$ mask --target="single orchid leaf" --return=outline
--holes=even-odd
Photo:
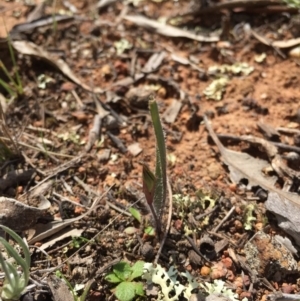
[[[155,188],[156,178],[155,176],[149,168],[144,162],[143,165],[143,191],[145,195],[146,199],[146,200],[149,205],[153,203],[154,192]]]
[[[154,129],[156,140],[156,162],[155,175],[156,179],[154,192],[153,205],[158,218],[156,219],[159,221],[156,226],[158,232],[160,233],[162,232],[160,219],[164,208],[166,199],[167,183],[167,172],[166,174],[167,166],[166,151],[165,138],[158,110],[158,106],[154,97],[149,100],[149,107]]]

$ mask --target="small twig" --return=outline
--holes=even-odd
[[[267,296],[267,300],[273,301],[277,300],[278,301],[288,301],[292,300],[295,301],[299,301],[300,299],[300,295],[298,294],[288,294],[279,292],[275,292],[277,293],[270,294]]]
[[[97,270],[96,274],[99,275],[103,273],[103,272],[117,263],[121,260],[121,258],[117,258],[115,259],[110,262],[106,264],[102,267]]]
[[[195,215],[195,220],[197,221],[206,216],[211,214],[219,208],[219,206],[215,206],[215,207],[209,210],[208,211],[203,213],[196,216]]]
[[[284,151],[291,152],[289,151],[300,153],[300,147],[294,146],[289,145],[277,142],[269,141],[271,143],[277,147],[278,147],[279,150]],[[250,142],[242,137],[231,135],[221,134],[217,134],[217,137],[221,140],[230,140],[238,142],[245,141]],[[277,130],[279,130],[278,128]]]
[[[32,167],[36,172],[45,177],[46,175],[47,174],[35,166],[24,152],[22,152],[22,155],[28,165]]]
[[[276,130],[283,133],[292,134],[296,134],[300,135],[300,131],[299,129],[287,128],[282,127],[278,127],[277,129],[276,127]]]
[[[59,135],[58,134],[51,130],[43,128],[44,127],[35,127],[31,125],[29,125],[25,128],[33,131],[36,131],[40,133],[46,133],[51,134],[55,136]]]
[[[71,90],[71,93],[77,102],[80,108],[84,108],[84,104],[83,103],[79,97],[76,91],[74,90],[75,89]]]
[[[203,255],[199,250],[199,249],[192,238],[186,235],[185,236],[186,238],[193,248],[196,253],[205,261],[208,263],[210,263],[210,261],[204,256]]]
[[[36,145],[40,150],[43,153],[48,157],[54,162],[57,164],[59,164],[59,160],[58,159],[53,156],[55,155],[50,154],[46,148],[45,150],[45,147],[39,143],[36,143]]]
[[[257,7],[261,7],[271,5],[278,5],[282,4],[282,2],[278,0],[250,0],[252,1],[246,0],[233,0],[231,1],[221,2],[211,6],[197,10],[191,14],[197,15],[201,15],[211,13],[216,13],[221,11],[222,10],[226,9],[230,9],[232,10],[236,8],[244,8],[251,7],[249,8]]]
[[[156,255],[154,262],[154,264],[157,264],[163,248],[165,242],[170,229],[172,216],[173,206],[173,196],[171,186],[168,178],[167,180],[167,184],[169,199],[169,207],[168,218],[166,227],[163,238],[162,238],[159,249]]]
[[[76,176],[73,176],[74,180],[80,185],[89,193],[94,195],[98,197],[101,195],[97,193],[97,192],[93,190],[87,185]],[[131,216],[132,215],[128,212],[120,208],[112,203],[106,199],[106,204],[110,207],[123,214],[129,216]]]
[[[38,270],[31,272],[31,274],[36,273],[48,273],[42,278],[47,278],[47,276],[51,273],[55,271],[61,267],[65,264],[72,258],[84,250],[91,241],[95,241],[98,236],[114,223],[115,220],[119,219],[119,217],[124,213],[121,213],[114,217],[106,226],[104,226],[101,230],[101,231],[94,235],[88,242],[83,245],[78,249],[69,257],[66,259],[61,263],[55,267],[47,269],[42,270]],[[133,206],[142,200],[140,199],[135,202],[127,207],[127,209]]]
[[[217,232],[219,229],[223,224],[232,214],[235,210],[235,206],[233,206],[223,219],[221,221],[215,228],[215,229],[211,231],[213,232]]]
[[[64,201],[66,201],[76,206],[82,207],[83,208],[88,209],[87,206],[84,205],[71,200],[70,199],[55,192],[51,193],[58,198],[59,198],[61,202]]]
[[[61,165],[57,168],[53,169],[51,174],[38,183],[37,185],[33,187],[28,191],[21,195],[21,197],[23,197],[27,195],[29,193],[36,189],[36,188],[44,183],[53,177],[69,168],[81,160],[82,156],[82,155],[77,156],[79,157],[74,158],[71,160]]]
[[[120,139],[116,136],[111,133],[111,132],[108,131],[106,132],[108,136],[119,150],[123,153],[126,153],[127,152],[127,148],[126,147]]]
[[[220,234],[215,232],[209,231],[207,231],[207,233],[221,239],[225,239],[229,241],[234,247],[238,248],[238,244],[237,244],[231,239],[225,235],[224,234]]]
[[[99,139],[100,135],[101,127],[102,123],[102,119],[100,115],[98,113],[96,116],[95,114],[93,126],[91,130],[90,131],[88,141],[85,147],[85,149],[88,153],[90,151],[94,144],[97,139]]]
[[[74,156],[69,155],[65,154],[57,153],[49,151],[41,150],[41,149],[30,145],[22,142],[18,141],[18,145],[22,146],[35,150],[39,152],[47,153],[49,156],[49,154],[55,156],[69,158],[74,158]],[[5,137],[1,136],[0,139],[6,141],[11,141],[11,140]]]

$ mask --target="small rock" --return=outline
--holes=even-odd
[[[153,259],[155,254],[154,253],[154,248],[149,244],[151,243],[148,242],[144,243],[141,249],[141,253],[145,258],[148,261]]]
[[[247,298],[249,300],[253,299],[252,298],[252,296],[251,292],[247,291],[243,291],[240,295],[240,299]]]
[[[148,106],[149,98],[152,93],[153,95],[153,90],[147,89],[143,87],[133,87],[126,93],[126,97],[128,100],[130,105],[133,107],[141,109],[147,110]]]
[[[294,287],[293,289],[292,285],[285,283],[284,284],[283,282],[282,287],[281,289],[283,293],[290,294],[294,291]]]
[[[207,168],[208,173],[209,177],[213,180],[215,180],[219,177],[221,173],[221,169],[219,165],[220,164],[215,163],[211,163]]]
[[[200,271],[201,276],[208,276],[210,274],[211,270],[209,267],[205,266],[203,266]]]
[[[211,279],[213,280],[223,278],[227,275],[228,271],[222,262],[219,262],[215,264],[211,267]]]

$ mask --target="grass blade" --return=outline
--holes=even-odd
[[[12,58],[13,65],[15,68],[15,73],[16,81],[14,80],[12,80],[17,90],[19,95],[22,95],[23,93],[23,88],[22,84],[18,70],[18,69],[12,44],[9,34],[8,33],[7,38],[8,46],[10,54],[11,60]]]

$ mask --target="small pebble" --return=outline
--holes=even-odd
[[[233,265],[232,259],[228,257],[224,258],[220,261],[224,264],[223,265],[228,269],[231,269],[232,267],[232,263]]]
[[[242,277],[238,276],[240,277],[236,277],[234,281],[234,285],[238,288],[242,288],[243,286],[243,281]]]
[[[219,279],[225,277],[228,271],[222,262],[219,262],[212,266],[211,271],[211,275],[210,275],[212,280],[217,279]]]
[[[205,266],[203,266],[200,271],[201,276],[208,276],[210,274],[211,270],[209,267]]]
[[[241,299],[246,298],[249,300],[253,299],[252,298],[252,296],[251,292],[245,291],[244,291],[239,295]]]
[[[283,283],[282,286],[281,291],[282,289],[282,292],[287,294],[291,294],[294,290],[292,286],[292,285],[285,283]]]

